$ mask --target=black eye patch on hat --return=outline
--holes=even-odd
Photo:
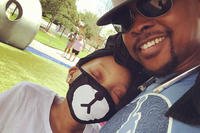
[[[106,121],[115,114],[116,110],[115,109],[115,105],[110,95],[104,87],[102,86],[91,76],[80,67],[79,69],[81,70],[82,74],[78,77],[69,85],[69,89],[66,98],[73,118],[77,121],[85,124],[96,123],[104,121]]]

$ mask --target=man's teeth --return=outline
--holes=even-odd
[[[166,38],[162,37],[158,37],[160,38],[156,38],[153,40],[149,41],[141,46],[141,49],[146,49],[155,45],[158,44]]]

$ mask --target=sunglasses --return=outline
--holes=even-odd
[[[173,4],[172,0],[136,0],[135,7],[136,7],[136,11],[140,13],[142,16],[150,18],[157,17],[161,16],[168,12],[171,8]],[[134,23],[134,14],[133,9],[131,9],[128,7],[124,7],[118,11],[113,17],[112,22],[113,26],[117,32],[125,33],[129,31],[133,25]]]

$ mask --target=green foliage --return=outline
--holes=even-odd
[[[103,40],[105,40],[99,36],[99,34],[101,30],[101,28],[96,25],[96,21],[98,20],[98,17],[94,14],[90,12],[86,12],[84,13],[80,13],[79,16],[81,20],[85,25],[83,29],[83,31],[85,35],[87,43],[88,44],[96,48],[97,48],[101,45],[103,44]]]
[[[58,21],[62,23],[61,24],[65,26],[66,27],[70,27],[69,30],[71,31],[75,31],[75,27],[77,26],[78,22],[78,14],[75,1],[73,0],[67,0],[63,5],[62,7],[61,5],[61,10],[57,18]]]
[[[43,11],[43,14],[44,16],[49,15],[52,17],[56,15],[60,10],[60,6],[62,3],[62,1],[60,0],[41,0],[42,7]]]
[[[88,40],[89,39],[93,36],[98,36],[98,35],[100,31],[100,26],[99,28],[96,24],[97,19],[98,21],[98,17],[94,14],[90,12],[86,12],[84,13],[80,13],[79,16],[81,20],[82,21],[83,21],[85,25],[84,30],[85,36]]]
[[[63,31],[67,29],[68,32],[75,32],[77,29],[78,26],[80,30],[79,33],[79,34],[83,34],[86,39],[88,44],[96,48],[103,44],[103,40],[105,40],[99,36],[99,34],[101,30],[101,28],[96,25],[96,22],[98,18],[96,15],[90,12],[78,13],[77,10],[76,4],[76,0],[41,0],[42,5],[43,9],[43,15],[47,21],[54,22],[65,27],[65,28],[61,30]],[[81,21],[85,24],[83,25],[85,26],[81,27],[79,22],[80,22]],[[48,30],[49,26],[46,30],[47,32]]]
[[[1,43],[0,44],[0,54],[1,52],[0,61],[0,93],[1,93],[7,90],[17,83],[24,81],[28,81],[36,83],[45,86],[59,94],[61,96],[65,96],[66,92],[68,88],[66,82],[67,71],[66,70],[67,68],[56,63],[40,57],[29,52],[20,50],[8,45]]]
[[[78,14],[76,6],[76,0],[41,0],[41,2],[43,10],[43,17],[48,18],[50,22],[54,22],[55,21],[59,22],[60,25],[64,25],[65,27],[69,27],[70,32],[75,30],[75,27],[78,23]]]

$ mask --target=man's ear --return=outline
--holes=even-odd
[[[71,84],[77,76],[75,74],[79,69],[79,68],[75,66],[71,68],[70,68],[68,73],[66,82],[69,84]]]

